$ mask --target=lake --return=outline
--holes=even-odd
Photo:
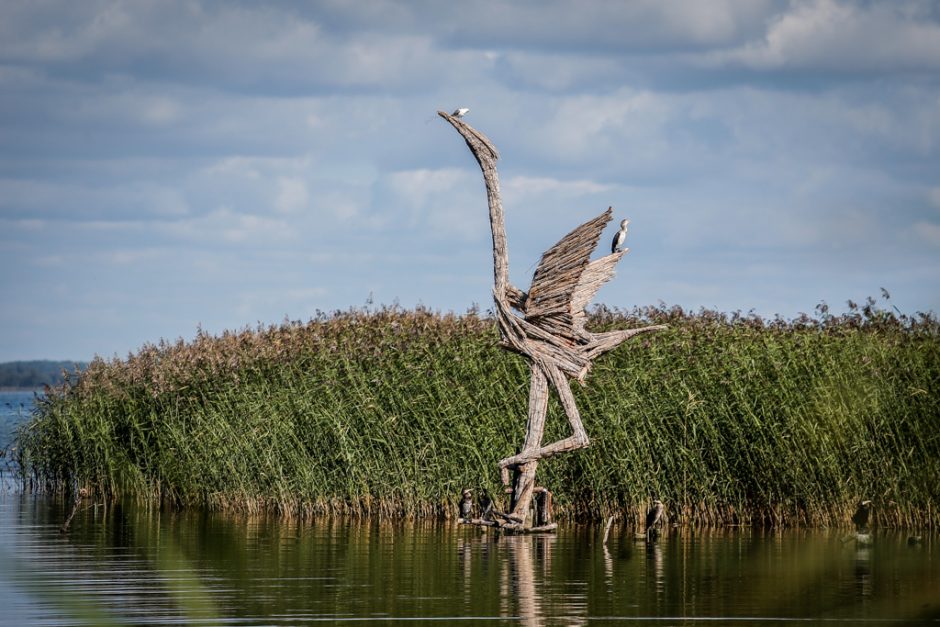
[[[0,625],[291,625],[313,623],[412,622],[544,625],[617,624],[650,625],[822,623],[827,624],[940,624],[940,538],[925,533],[921,543],[908,545],[909,531],[874,530],[870,545],[861,545],[845,530],[671,529],[656,543],[634,540],[632,530],[615,525],[606,547],[601,526],[562,525],[555,535],[507,537],[448,523],[385,523],[322,519],[302,522],[195,511],[176,512],[135,505],[85,502],[65,535],[58,532],[72,505],[60,499],[6,491],[0,492]]]
[[[11,449],[15,434],[16,427],[27,420],[34,406],[36,392],[29,390],[0,390],[0,493],[8,492],[14,489],[12,479],[14,468]]]

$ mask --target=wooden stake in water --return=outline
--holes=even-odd
[[[590,441],[581,419],[568,380],[573,378],[583,385],[592,365],[593,360],[639,334],[663,329],[667,325],[656,325],[635,329],[597,333],[587,332],[585,308],[601,286],[613,277],[616,264],[629,250],[624,249],[591,261],[591,256],[606,225],[612,219],[612,208],[573,230],[543,254],[527,294],[508,282],[508,254],[501,197],[496,162],[500,155],[490,140],[457,117],[438,111],[463,137],[481,168],[486,188],[492,234],[494,269],[494,300],[502,347],[524,356],[530,363],[530,387],[526,437],[521,452],[498,462],[503,483],[509,485],[512,470],[512,492],[508,528],[524,526],[533,495],[537,465],[541,459],[588,446]],[[556,391],[572,430],[571,436],[547,445],[542,444],[550,387]]]
[[[67,533],[71,522],[78,510],[84,498],[88,497],[88,490],[85,488],[81,488],[78,492],[75,499],[72,510],[59,530],[61,534]]]

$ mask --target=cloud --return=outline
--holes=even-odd
[[[431,54],[432,39],[420,34],[351,33],[341,37],[322,28],[316,15],[308,15],[289,9],[262,6],[252,3],[171,2],[161,3],[127,3],[99,1],[79,6],[56,3],[43,7],[30,7],[28,2],[5,8],[0,34],[0,58],[17,64],[40,65],[58,72],[98,77],[128,76],[200,84],[211,76],[213,84],[235,90],[269,89],[294,92],[328,89],[404,89],[445,67],[444,55]],[[167,108],[150,113],[158,117],[172,112]]]
[[[231,208],[223,206],[204,216],[153,225],[154,231],[164,233],[178,238],[207,243],[218,242],[249,244],[254,247],[282,243],[296,239],[299,235],[287,220],[260,215],[235,213]]]
[[[936,224],[931,222],[919,221],[913,225],[914,232],[919,238],[935,247],[940,247],[940,224]]]
[[[158,126],[165,126],[173,123],[179,120],[181,116],[181,108],[178,102],[165,97],[156,97],[140,104],[139,110],[140,119],[146,123]]]
[[[902,70],[933,71],[940,69],[940,23],[927,2],[858,3],[833,0],[792,2],[790,10],[778,15],[771,21],[763,38],[726,51],[715,52],[705,57],[704,62],[709,65],[739,65],[757,70],[801,69],[819,71],[860,72],[882,72]]]
[[[0,3],[0,262],[19,271],[2,275],[3,289],[23,295],[30,307],[61,311],[81,301],[88,326],[60,330],[24,313],[2,333],[42,338],[34,354],[58,352],[93,334],[105,353],[193,329],[198,320],[220,330],[262,319],[278,322],[285,312],[349,307],[374,291],[377,302],[417,303],[462,310],[471,302],[489,303],[491,260],[486,199],[479,171],[463,142],[432,111],[470,106],[469,122],[492,138],[501,151],[500,170],[513,269],[527,285],[531,262],[572,228],[610,206],[631,221],[631,256],[602,298],[614,306],[682,299],[682,304],[792,311],[810,308],[820,297],[836,303],[876,280],[893,291],[902,310],[938,306],[939,283],[923,271],[936,267],[940,98],[934,42],[940,13],[929,2],[665,1],[608,2],[471,0],[457,5],[377,0],[279,4],[186,0],[163,2],[10,2]],[[117,337],[99,323],[127,313],[134,317]]]
[[[690,48],[730,42],[759,27],[767,14],[773,10],[774,3],[766,0],[717,0],[707,3],[690,3],[679,0],[637,0],[628,3],[580,2],[573,0],[556,0],[548,2],[511,2],[504,0],[469,0],[458,5],[444,5],[432,2],[402,3],[385,0],[373,0],[352,5],[335,1],[318,5],[318,18],[332,28],[352,31],[363,30],[403,33],[431,32],[442,46],[511,49],[618,51],[668,47]]]
[[[43,178],[36,179],[4,178],[0,181],[0,212],[7,216],[27,216],[34,218],[81,220],[100,220],[118,216],[127,219],[137,218],[143,220],[161,217],[186,215],[190,209],[185,197],[178,189],[152,181],[140,180],[107,185],[92,181],[80,182],[48,180]]]
[[[468,169],[446,168],[420,168],[389,173],[377,184],[376,193],[382,198],[378,202],[379,210],[398,228],[405,227],[409,230],[433,233],[438,238],[466,242],[480,239],[486,224],[486,202],[477,172]]]
[[[529,196],[536,196],[548,194],[557,194],[562,196],[573,197],[602,193],[610,190],[612,186],[608,184],[603,184],[588,180],[574,180],[568,181],[547,177],[514,176],[507,179],[501,187],[507,197],[521,200]]]
[[[928,192],[928,200],[931,206],[936,209],[940,211],[940,187],[931,187]]]
[[[658,155],[665,147],[662,138],[661,130],[675,114],[674,100],[670,96],[626,88],[621,88],[611,93],[602,95],[580,95],[560,99],[541,137],[547,147],[564,162],[579,162],[592,161],[596,156],[616,154],[625,155],[635,153],[637,145],[643,145],[643,160],[656,160]]]
[[[277,180],[277,193],[275,201],[275,206],[278,211],[282,213],[294,213],[307,207],[309,198],[309,195],[306,184],[301,178],[279,177]]]

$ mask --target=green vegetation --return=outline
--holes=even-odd
[[[321,315],[306,323],[298,322],[148,346],[126,360],[95,361],[40,402],[35,417],[20,433],[19,462],[34,484],[53,490],[84,484],[103,492],[245,511],[276,510],[289,515],[325,513],[435,515],[454,512],[461,486],[484,486],[498,494],[496,461],[512,452],[524,434],[528,379],[523,359],[497,348],[494,322],[473,312],[460,316],[390,309]],[[859,498],[872,498],[880,524],[936,525],[940,520],[940,323],[930,315],[902,316],[880,309],[872,300],[837,317],[818,306],[816,316],[788,320],[660,307],[625,312],[597,309],[591,327],[600,330],[666,322],[670,330],[637,339],[598,361],[585,388],[574,389],[593,446],[584,451],[547,460],[539,468],[540,483],[553,489],[562,514],[586,519],[618,511],[635,520],[655,494],[664,500],[671,516],[698,523],[845,524]],[[552,406],[545,442],[567,435],[563,412]]]
[[[38,360],[36,361],[19,361],[0,363],[0,388],[38,389],[46,385],[57,385],[63,383],[63,371],[71,371],[86,366],[81,362]]]

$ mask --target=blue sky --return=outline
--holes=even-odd
[[[190,0],[149,2],[5,0],[0,12],[0,359],[120,357],[148,342],[251,326],[374,302],[458,311],[491,304],[492,261],[484,190],[476,164],[457,134],[433,112],[469,106],[468,120],[499,147],[512,280],[525,289],[539,255],[573,227],[613,205],[616,219],[631,218],[630,252],[597,300],[618,307],[658,303],[793,316],[826,300],[835,310],[887,288],[901,312],[940,310],[940,3],[745,0],[598,2],[391,2],[377,0],[268,4]]]

